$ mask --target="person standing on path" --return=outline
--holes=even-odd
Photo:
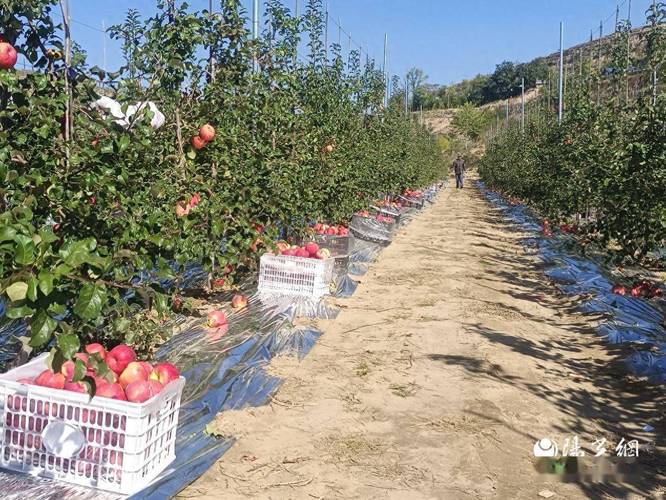
[[[456,188],[463,188],[464,174],[466,169],[465,162],[459,154],[456,159],[453,163],[453,168],[456,180]]]

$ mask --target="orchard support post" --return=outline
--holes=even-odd
[[[524,134],[525,128],[525,81],[524,76],[521,80],[521,132],[523,132]]]
[[[259,0],[253,0],[252,21],[252,37],[255,42],[258,40],[259,26]],[[258,72],[258,67],[257,50],[255,45],[253,53],[253,68],[254,72]]]
[[[560,47],[559,70],[559,91],[558,114],[558,123],[562,123],[563,113],[563,75],[564,53],[563,45],[564,41],[564,31],[563,22],[560,22]]]

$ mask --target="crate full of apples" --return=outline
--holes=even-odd
[[[324,248],[328,249],[332,257],[337,258],[348,257],[352,251],[353,242],[353,238],[347,226],[341,224],[335,225],[330,225],[317,223],[311,226],[308,238],[318,245],[320,249]]]
[[[85,351],[74,355],[86,365],[86,381],[94,380],[95,394],[91,399],[83,382],[72,382],[75,366],[73,361],[66,361],[59,372],[47,368],[47,353],[0,376],[0,466],[15,471],[128,495],[143,489],[174,460],[176,431],[181,396],[185,380],[171,363],[152,364],[138,360],[130,346],[121,344],[107,353],[100,344],[89,344]]]
[[[267,253],[260,258],[260,267],[258,289],[260,293],[272,295],[299,296],[315,299],[319,299],[330,292],[330,284],[333,278],[333,270],[335,259],[331,258],[330,251],[312,242],[308,243],[303,246],[291,245],[281,241],[277,245],[279,255]]]
[[[396,225],[396,219],[392,216],[381,213],[377,213],[373,215],[366,211],[360,211],[353,215],[350,227],[351,233],[357,238],[364,240],[381,244],[388,244],[392,239]]]

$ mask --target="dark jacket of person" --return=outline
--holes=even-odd
[[[459,175],[464,173],[466,168],[464,159],[456,159],[453,163],[453,168],[455,175]]]

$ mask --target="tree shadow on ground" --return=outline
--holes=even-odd
[[[546,382],[532,382],[508,373],[496,361],[476,357],[433,353],[427,356],[431,360],[462,368],[470,374],[522,389],[556,406],[566,416],[554,430],[569,435],[586,434],[591,428],[598,427],[614,439],[638,439],[643,443],[654,441],[655,447],[652,453],[644,451],[634,466],[635,474],[620,478],[611,478],[603,483],[578,483],[581,490],[591,498],[603,497],[624,498],[632,494],[648,497],[665,484],[663,472],[666,468],[663,437],[666,430],[663,387],[652,385],[628,374],[622,360],[635,350],[629,345],[607,345],[597,335],[595,325],[604,315],[581,315],[578,310],[582,297],[564,296],[539,273],[549,266],[524,253],[507,253],[507,246],[521,242],[488,234],[495,231],[520,232],[519,228],[504,216],[499,208],[493,207],[490,215],[479,217],[480,223],[465,235],[475,237],[480,245],[497,253],[482,256],[489,272],[482,280],[500,283],[499,289],[476,282],[474,286],[483,286],[521,301],[532,302],[555,311],[575,315],[563,322],[557,320],[557,326],[565,332],[561,339],[546,337],[534,339],[493,329],[479,323],[465,323],[465,327],[490,343],[500,345],[535,361],[538,369],[546,376]],[[605,360],[577,356],[582,346],[600,345],[609,354]],[[546,318],[506,304],[501,305],[537,323],[548,324]],[[482,199],[487,206],[491,206],[479,191],[469,196]],[[651,432],[640,429],[648,423],[655,429]],[[557,383],[572,380],[575,384]]]

